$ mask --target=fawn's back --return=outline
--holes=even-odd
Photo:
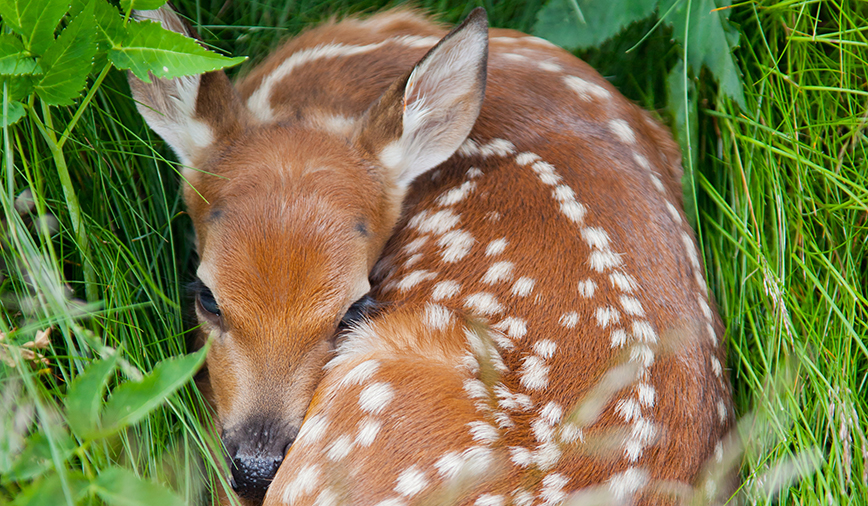
[[[722,452],[719,441],[732,425],[732,411],[718,319],[712,310],[695,242],[682,210],[680,153],[667,131],[580,60],[540,39],[506,30],[489,31],[487,67],[478,86],[454,92],[450,110],[438,116],[423,109],[459,79],[472,83],[476,66],[455,77],[447,69],[473,57],[485,27],[479,12],[432,51],[446,31],[411,12],[398,10],[360,20],[348,20],[311,30],[284,45],[237,83],[238,100],[226,107],[216,92],[197,100],[198,116],[228,148],[190,155],[195,165],[223,164],[222,181],[188,173],[208,203],[187,192],[202,251],[203,235],[248,242],[262,234],[261,248],[222,246],[205,253],[200,275],[226,308],[256,290],[255,300],[280,302],[285,320],[261,316],[278,310],[240,301],[238,315],[219,325],[241,329],[261,325],[282,330],[239,345],[242,354],[266,358],[260,377],[224,356],[208,357],[224,439],[244,410],[257,413],[274,401],[289,406],[274,416],[304,420],[266,498],[266,504],[402,504],[406,503],[555,504],[577,490],[600,491],[613,500],[669,501],[651,485],[666,481],[696,485],[702,465]],[[336,342],[337,352],[312,355],[352,302],[369,288],[348,265],[366,265],[371,290],[361,301],[376,301],[379,309],[353,321]],[[225,374],[254,378],[272,397],[239,409],[240,380],[213,379],[215,369],[226,363]],[[221,114],[203,111],[209,100],[245,117],[227,128]],[[213,223],[244,210],[233,236]],[[255,262],[257,274],[228,283],[246,264]],[[479,85],[485,89],[481,109],[473,105]],[[252,169],[249,159],[269,157]],[[315,371],[330,358],[322,378]],[[330,277],[343,279],[341,292]],[[390,121],[403,116],[403,128]],[[413,120],[426,128],[411,130]]]

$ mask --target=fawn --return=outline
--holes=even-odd
[[[233,487],[242,498],[269,504],[557,504],[576,491],[598,501],[674,502],[655,483],[697,484],[703,462],[722,458],[721,440],[734,420],[719,321],[711,306],[697,247],[681,208],[680,153],[668,132],[582,61],[543,40],[510,30],[490,29],[480,8],[449,33],[410,9],[327,24],[288,41],[233,86],[223,72],[145,83],[130,76],[131,89],[148,124],[171,146],[186,167],[184,197],[195,226],[198,255],[196,310],[203,331],[215,337],[206,362],[219,431],[232,465]],[[170,8],[136,13],[186,35],[192,33]],[[704,491],[713,502],[726,489]]]

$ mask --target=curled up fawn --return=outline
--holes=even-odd
[[[672,484],[698,487],[704,463],[721,459],[721,441],[734,420],[719,321],[710,299],[693,234],[682,211],[680,153],[667,130],[576,57],[540,39],[509,30],[489,29],[484,11],[478,9],[450,33],[409,9],[327,24],[290,40],[233,85],[223,72],[146,83],[130,77],[132,92],[147,123],[170,145],[185,166],[185,200],[194,223],[200,263],[196,275],[196,311],[204,334],[214,336],[207,363],[217,428],[228,454],[234,490],[247,502],[271,504],[459,504],[504,505],[558,504],[570,498],[582,503],[673,504],[684,498],[671,492]],[[179,32],[190,33],[176,13],[166,7],[136,14]],[[730,483],[710,484],[701,493],[711,503],[727,500]]]

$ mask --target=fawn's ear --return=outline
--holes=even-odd
[[[136,101],[138,109],[150,127],[170,145],[182,163],[188,165],[218,138],[233,134],[249,116],[234,88],[224,72],[217,71],[204,74],[167,79],[157,78],[151,75],[151,83],[145,83],[129,72],[128,78],[133,97]],[[171,7],[165,5],[159,9],[147,11],[134,11],[134,17],[139,20],[160,22],[165,29],[195,38],[194,32]]]
[[[443,162],[453,154],[468,136],[481,110],[485,90],[488,49],[488,25],[484,9],[476,8],[464,22],[447,35],[420,60],[411,72],[394,83],[367,113],[357,141],[360,147],[377,157],[390,173],[392,181],[402,188],[406,187],[419,175]]]

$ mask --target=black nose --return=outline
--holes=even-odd
[[[286,454],[298,432],[297,428],[284,426],[270,420],[252,420],[223,432],[223,442],[229,454],[233,490],[242,498],[259,503],[264,499],[266,492]]]

